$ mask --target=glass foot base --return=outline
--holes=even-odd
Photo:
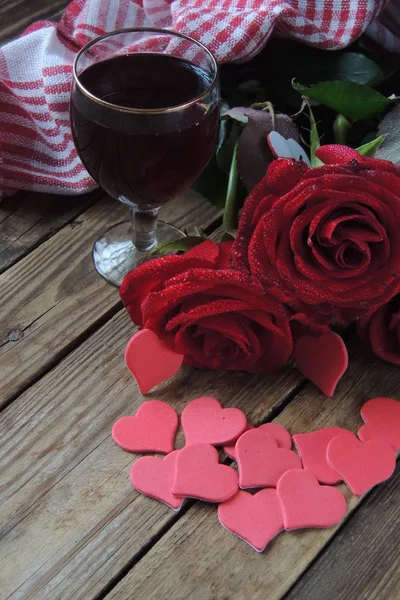
[[[95,267],[99,274],[108,282],[118,287],[120,286],[126,274],[144,262],[152,258],[149,252],[141,252],[137,250],[132,241],[131,222],[123,222],[114,226],[105,232],[95,243],[93,249],[93,259]],[[185,236],[183,232],[174,226],[158,220],[157,227],[157,244],[163,244],[168,242]]]

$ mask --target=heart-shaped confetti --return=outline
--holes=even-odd
[[[235,448],[239,470],[239,484],[241,488],[271,487],[275,487],[282,474],[291,469],[301,468],[301,462],[297,454],[290,450],[278,447],[276,439],[266,432],[259,428],[245,432],[238,440]]]
[[[284,526],[287,531],[305,528],[327,528],[336,525],[344,517],[346,510],[346,499],[339,489],[329,486],[321,486],[314,474],[305,469],[295,469],[286,472],[280,479],[277,485],[277,493],[283,516]]]
[[[130,474],[130,478],[133,486],[140,492],[148,496],[156,499],[166,504],[175,510],[179,510],[184,502],[184,498],[172,495],[171,491],[175,475],[176,460],[180,450],[176,450],[161,458],[147,456],[139,458],[132,466]]]
[[[187,446],[180,450],[176,461],[175,476],[172,491],[174,495],[194,498],[210,502],[223,502],[233,496],[238,490],[238,477],[236,471],[229,466],[221,465],[219,462],[218,452],[214,446],[204,443],[195,444]]]
[[[115,422],[112,431],[112,436],[115,442],[122,448],[127,451],[140,453],[151,452],[168,453],[174,450],[174,442],[176,431],[178,427],[178,416],[175,410],[165,402],[153,400],[142,403],[135,416],[126,416],[119,419]]]
[[[283,517],[275,489],[263,489],[253,495],[251,493],[239,490],[232,498],[218,505],[218,516],[221,523],[224,527],[248,543],[258,552],[262,552],[270,541],[283,530]]]
[[[359,441],[356,435],[347,433],[338,435],[332,439],[327,448],[327,457],[328,463],[340,476],[354,495],[360,496],[376,485],[386,480],[393,474],[396,464],[396,456],[392,445],[384,440],[380,439],[372,440],[365,442]]]
[[[396,461],[395,448],[399,447],[398,428],[400,402],[389,398],[373,398],[362,407],[362,416],[366,423],[359,431],[360,441],[351,431],[338,427],[329,427],[312,432],[295,434],[293,438],[302,459],[290,449],[292,440],[288,431],[277,423],[267,423],[255,428],[247,424],[245,414],[238,409],[224,409],[216,399],[207,397],[194,399],[184,410],[182,418],[187,444],[183,449],[174,451],[174,440],[178,424],[178,416],[173,408],[164,402],[154,400],[143,403],[134,416],[123,417],[114,424],[112,435],[117,444],[130,452],[154,452],[169,453],[164,458],[144,457],[136,461],[131,469],[131,482],[137,490],[179,511],[186,497],[220,503],[218,511],[221,524],[260,552],[283,528],[287,530],[329,527],[336,525],[346,513],[346,500],[342,493],[331,485],[343,480],[355,495],[361,495],[375,485],[389,478],[394,472]],[[216,445],[222,445],[230,457],[238,459],[239,475],[230,467],[220,463]],[[265,487],[253,495],[238,488]]]
[[[222,445],[238,438],[241,433],[245,430],[247,423],[246,417],[240,409],[234,408],[222,408],[221,404],[215,398],[209,397],[200,397],[190,402],[184,409],[181,416],[182,425],[185,435],[186,445],[201,443],[206,443],[214,445]]]
[[[146,394],[154,387],[160,383],[171,377],[179,371],[183,361],[183,355],[176,353],[168,347],[158,337],[155,333],[148,329],[143,329],[135,334],[128,343],[125,353],[125,358],[126,364],[136,380],[141,393]]]
[[[278,447],[282,448],[291,449],[292,443],[291,437],[289,432],[282,426],[276,423],[265,423],[256,428],[259,430],[262,430],[268,433],[277,440]],[[231,458],[236,461],[237,459],[235,448],[236,442],[225,445],[223,447],[224,452]],[[252,425],[248,424],[244,432],[255,428]]]
[[[234,441],[233,441],[228,444],[223,445],[223,449],[227,456],[236,461],[237,459],[235,448],[237,440],[236,438]],[[241,435],[248,431],[255,429],[252,425],[248,424],[247,424],[245,429],[243,433]]]
[[[294,357],[297,369],[306,377],[312,381],[326,396],[332,397],[336,388],[337,384],[346,370],[348,365],[348,356],[346,347],[341,337],[332,331],[322,333],[319,337],[305,336],[300,337],[297,341],[294,348]]]
[[[333,438],[342,433],[351,433],[344,429],[339,427],[328,427],[313,432],[297,434],[293,434],[293,440],[303,463],[303,467],[313,473],[321,483],[332,485],[342,482],[337,472],[329,466],[326,455],[327,451],[327,447],[329,443]]]
[[[358,433],[359,438],[363,441],[367,441],[380,438],[391,444],[396,451],[400,450],[400,402],[394,399],[382,397],[378,397],[370,400],[364,404],[361,410],[361,415],[365,423],[360,429]]]

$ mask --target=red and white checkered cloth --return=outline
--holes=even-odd
[[[135,26],[151,26],[181,31],[201,41],[209,47],[221,62],[247,60],[261,50],[271,34],[299,40],[318,47],[333,50],[342,48],[350,44],[364,32],[390,51],[400,52],[400,0],[272,0],[74,0],[68,7],[60,23],[40,22],[31,27],[18,39],[4,46],[0,51],[0,198],[19,189],[65,194],[82,193],[95,187],[76,154],[71,136],[68,111],[72,61],[77,50],[94,37],[116,29]]]

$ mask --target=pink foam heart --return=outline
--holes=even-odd
[[[268,487],[275,487],[282,474],[288,470],[296,468],[301,468],[301,462],[297,454],[290,450],[278,447],[277,440],[268,433],[259,428],[245,432],[238,440],[235,449],[239,470],[239,484],[241,488]]]
[[[346,511],[346,501],[344,495],[336,488],[329,486],[321,486],[314,474],[305,469],[295,469],[286,472],[280,479],[277,485],[277,494],[283,514],[284,527],[287,531],[305,528],[325,528],[334,526],[342,519]]]
[[[194,445],[186,446],[180,451],[176,461],[175,476],[172,491],[174,495],[194,498],[210,502],[223,502],[233,496],[238,490],[238,477],[236,471],[230,467],[219,464],[218,451],[212,445],[204,443],[199,443]]]
[[[115,442],[122,448],[130,452],[151,452],[170,453],[174,448],[174,441],[176,432],[178,425],[178,416],[175,410],[165,402],[153,400],[142,403],[135,416],[126,416],[119,419],[115,422],[112,431],[112,436]]]
[[[128,343],[125,353],[125,359],[127,366],[135,378],[137,382],[140,392],[144,394],[148,393],[153,387],[171,377],[179,371],[183,361],[183,355],[177,353],[173,351],[162,342],[155,333],[148,329],[143,329],[135,334]]]
[[[262,430],[268,433],[277,440],[278,447],[282,448],[291,449],[292,443],[291,437],[289,432],[282,426],[276,423],[265,423],[256,428],[259,430]],[[223,450],[228,456],[234,460],[237,460],[235,448],[236,442],[234,442],[223,446]],[[255,428],[251,425],[249,423],[243,433],[249,430]]]
[[[223,449],[227,456],[236,461],[237,459],[235,448],[237,440],[236,438],[235,440],[223,446]],[[245,429],[243,433],[241,435],[247,431],[254,429],[253,425],[247,424]]]
[[[347,369],[348,363],[348,356],[346,347],[341,337],[332,331],[321,334],[318,338],[310,336],[303,336],[298,339],[294,348],[294,357],[297,369],[306,377],[312,381],[325,395],[329,397],[333,396],[335,390],[338,382]]]
[[[209,397],[200,397],[190,402],[184,409],[181,416],[181,420],[186,440],[186,444],[189,445],[202,442],[214,445],[222,445],[231,441],[236,440],[246,427],[247,423],[246,417],[240,409],[234,408],[222,408],[221,404],[215,398]]]
[[[241,490],[228,500],[218,505],[218,516],[221,523],[224,527],[248,543],[258,552],[262,552],[270,541],[283,530],[283,518],[275,489],[263,489],[253,495],[247,492]]]
[[[132,466],[130,474],[130,478],[133,486],[140,492],[148,496],[156,499],[166,504],[175,510],[179,510],[185,499],[173,495],[171,491],[175,473],[176,459],[180,451],[176,450],[161,458],[147,456],[139,458]]]
[[[383,439],[391,444],[396,451],[400,450],[400,402],[394,399],[382,397],[377,397],[366,402],[361,409],[361,415],[365,423],[360,429],[358,433],[359,438],[363,441],[368,441],[372,439]]]
[[[347,485],[354,495],[360,496],[376,485],[386,480],[393,474],[396,463],[396,456],[393,448],[390,443],[380,439],[372,440],[365,442],[360,442],[354,434],[342,434],[332,439],[327,448],[327,456],[328,464],[336,471]]]
[[[293,440],[303,463],[303,467],[313,473],[321,483],[332,485],[339,483],[341,479],[337,472],[329,466],[326,457],[327,447],[329,443],[333,438],[342,433],[351,433],[344,429],[339,427],[329,427],[308,433],[294,434]]]

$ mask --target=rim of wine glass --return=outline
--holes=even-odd
[[[136,114],[162,114],[182,110],[195,104],[208,95],[217,82],[219,70],[217,61],[213,54],[205,45],[191,37],[181,33],[166,29],[142,27],[120,29],[98,36],[89,42],[79,51],[74,60],[73,65],[73,78],[78,88],[89,98],[95,102],[107,108],[124,112]],[[108,102],[101,99],[89,92],[81,82],[77,71],[77,67],[79,59],[88,49],[104,39],[117,35],[127,33],[134,33],[136,32],[145,32],[170,35],[188,40],[203,49],[211,59],[215,72],[211,83],[203,93],[187,102],[182,104],[156,109],[148,109],[125,107]]]

